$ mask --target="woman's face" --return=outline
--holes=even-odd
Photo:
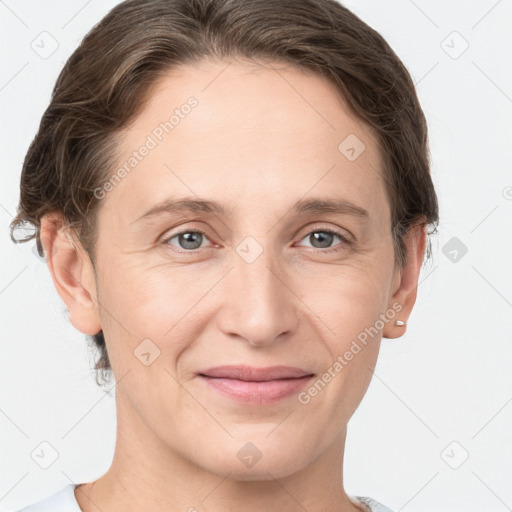
[[[99,195],[103,197],[98,219],[97,278],[92,294],[116,379],[118,418],[127,439],[178,455],[205,469],[243,480],[284,476],[308,465],[327,449],[341,443],[346,424],[366,392],[378,354],[381,336],[399,337],[394,321],[407,316],[399,303],[400,274],[394,270],[390,209],[384,187],[382,162],[373,133],[345,109],[333,87],[321,77],[277,64],[275,69],[242,62],[204,62],[199,65],[183,67],[162,79],[134,123],[121,134],[117,168],[127,166]],[[301,369],[307,378],[258,384],[198,375],[223,365],[245,365],[258,368],[285,366]],[[75,321],[85,331],[88,320]]]

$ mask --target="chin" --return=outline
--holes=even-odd
[[[262,440],[253,442],[242,443],[236,442],[236,448],[226,447],[219,447],[220,451],[216,453],[211,453],[211,457],[208,461],[204,460],[197,460],[196,463],[211,472],[224,476],[229,475],[229,479],[240,481],[268,481],[278,478],[283,478],[291,475],[302,469],[315,458],[312,453],[310,458],[299,442],[293,443],[293,447],[280,444],[269,443],[267,438],[267,444]]]
[[[273,464],[264,464],[260,461],[251,468],[243,468],[239,465],[227,464],[223,468],[222,465],[215,465],[215,472],[219,473],[223,476],[229,475],[229,479],[236,481],[246,482],[249,481],[270,481],[287,477],[295,473],[300,469],[296,465],[272,463]]]

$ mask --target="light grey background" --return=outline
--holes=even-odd
[[[423,268],[416,305],[403,338],[382,341],[381,356],[368,393],[349,424],[345,464],[345,486],[348,494],[372,496],[396,511],[414,512],[451,511],[501,512],[512,509],[512,273],[510,265],[512,258],[512,70],[509,51],[512,47],[512,1],[351,0],[344,3],[386,38],[411,72],[429,124],[433,175],[440,201],[441,231],[433,240],[434,260]],[[113,454],[115,435],[114,392],[106,394],[95,385],[90,368],[92,362],[83,335],[72,327],[44,262],[35,255],[33,243],[14,245],[8,235],[8,225],[16,211],[22,161],[35,132],[61,67],[86,33],[117,1],[48,1],[0,0],[2,65],[0,83],[1,120],[0,253],[1,376],[0,405],[0,511],[9,511],[47,496],[65,484],[93,480],[108,469]],[[59,455],[49,469],[42,469],[30,453],[51,453],[48,442]]]

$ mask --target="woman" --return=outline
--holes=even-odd
[[[409,74],[383,37],[334,0],[129,0],[116,6],[84,39],[64,67],[22,168],[20,205],[11,229],[26,221],[33,224],[57,290],[66,305],[73,326],[93,340],[100,354],[95,368],[104,379],[113,373],[116,383],[117,439],[112,467],[96,481],[70,485],[26,510],[111,511],[123,510],[368,511],[390,511],[374,498],[347,495],[343,485],[343,461],[347,424],[368,389],[382,338],[402,337],[416,298],[416,290],[431,228],[438,223],[437,199],[429,171],[426,123]]]

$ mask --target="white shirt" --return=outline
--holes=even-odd
[[[16,512],[82,512],[74,495],[75,484],[68,484],[63,488],[62,488],[50,496],[38,502],[24,508]],[[350,496],[355,500],[367,505],[369,512],[392,512],[390,509],[370,498],[357,496]]]

